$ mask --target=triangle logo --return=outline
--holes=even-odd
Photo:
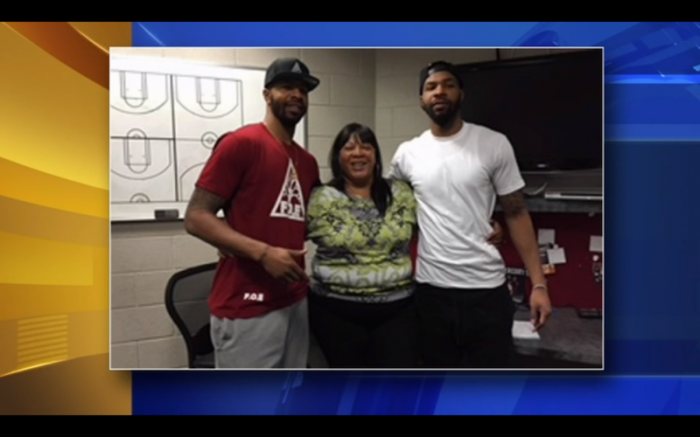
[[[294,73],[302,73],[302,70],[298,62],[295,62],[295,63],[291,71]]]
[[[290,158],[285,179],[281,187],[280,193],[271,212],[270,217],[275,218],[284,218],[296,221],[305,222],[305,205],[304,198],[300,182],[295,168]]]

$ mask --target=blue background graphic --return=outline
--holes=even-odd
[[[605,135],[605,245],[606,249],[605,308],[605,373],[512,374],[361,372],[133,372],[133,414],[350,414],[700,414],[700,363],[700,260],[698,182],[700,155],[700,24],[671,22],[649,23],[290,23],[141,23],[133,24],[133,46],[228,47],[391,47],[602,46],[605,50]]]

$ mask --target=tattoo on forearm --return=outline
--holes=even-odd
[[[500,197],[500,201],[505,217],[513,217],[519,215],[527,211],[524,195],[521,191],[519,191]]]
[[[202,209],[216,213],[227,203],[227,200],[219,196],[201,189],[195,188],[188,205],[188,209],[191,210]]]

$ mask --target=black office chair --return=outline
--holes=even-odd
[[[210,311],[208,305],[208,300],[218,262],[214,262],[186,269],[175,273],[170,279],[166,287],[165,298],[166,309],[182,336],[186,346],[189,368],[215,368],[214,359],[214,350],[210,334]],[[327,368],[328,366],[324,355],[312,334],[307,368]]]
[[[214,349],[210,335],[210,314],[208,302],[214,276],[218,262],[214,262],[186,269],[175,273],[170,279],[166,287],[165,296],[165,303],[168,314],[176,325],[184,340],[188,356],[188,368],[214,368]]]

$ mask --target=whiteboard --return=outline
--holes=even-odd
[[[161,58],[110,56],[110,215],[112,221],[138,221],[155,220],[155,210],[179,210],[179,219],[183,218],[190,195],[218,137],[245,125],[262,122],[267,111],[263,95],[265,71],[260,69],[233,68]],[[306,132],[307,116],[297,125],[294,140],[306,149]]]

